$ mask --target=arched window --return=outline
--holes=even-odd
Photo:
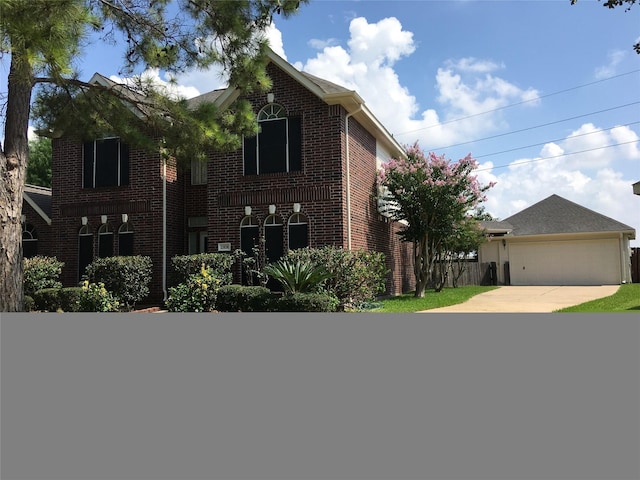
[[[113,232],[110,227],[107,223],[100,225],[98,232],[98,256],[101,258],[109,257],[113,256]]]
[[[283,106],[272,103],[262,108],[258,114],[259,132],[255,137],[245,137],[244,142],[244,174],[249,175],[298,171],[302,169],[302,140],[301,117],[289,116]]]
[[[37,231],[33,225],[25,223],[23,224],[22,239],[23,253],[23,257],[28,258],[32,257],[37,255],[38,239]]]
[[[129,256],[133,255],[134,236],[134,232],[133,227],[129,221],[125,223],[121,224],[118,230],[118,254],[121,256]]]
[[[265,254],[267,261],[271,263],[280,259],[283,255],[283,223],[281,217],[275,214],[272,214],[267,217],[264,222]]]
[[[80,279],[85,273],[86,268],[93,260],[93,233],[88,225],[83,225],[79,231],[78,244],[78,278]]]
[[[289,250],[293,250],[306,247],[309,245],[308,238],[308,219],[303,213],[295,213],[290,216],[288,223],[288,246]]]

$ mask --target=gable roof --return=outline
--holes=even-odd
[[[23,198],[43,219],[49,225],[51,225],[51,190],[50,188],[26,184],[24,187]]]
[[[519,236],[551,234],[582,233],[615,232],[630,234],[632,239],[635,238],[635,229],[629,226],[554,194],[543,200],[504,220],[513,226],[512,235]]]
[[[356,91],[350,90],[331,82],[299,70],[268,48],[267,55],[270,62],[274,64],[296,81],[320,99],[329,105],[341,105],[350,114],[394,156],[405,156],[405,151],[403,147],[373,114]],[[190,105],[196,105],[203,101],[213,101],[221,108],[226,108],[240,96],[241,92],[238,88],[231,86],[224,90],[215,90],[189,100]]]

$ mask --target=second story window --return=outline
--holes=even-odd
[[[301,117],[288,117],[284,108],[277,104],[268,104],[258,114],[259,132],[257,136],[244,138],[244,174],[249,175],[298,171],[302,169]]]
[[[107,138],[84,143],[83,150],[83,188],[89,188],[119,186],[129,185],[129,154],[128,147],[121,142],[119,138]]]
[[[196,160],[191,160],[191,185],[202,185],[207,183],[207,165],[206,161]]]

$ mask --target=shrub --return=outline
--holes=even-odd
[[[169,288],[169,297],[166,302],[167,309],[172,312],[206,312],[214,310],[216,301],[216,296],[221,282],[213,274],[213,270],[202,265],[199,273],[189,276],[186,282],[178,284],[178,286]]]
[[[40,256],[23,259],[24,283],[24,293],[32,297],[36,291],[47,288],[58,288],[62,286],[58,279],[61,273],[64,263],[59,261],[54,257]]]
[[[221,286],[217,293],[216,310],[223,312],[264,312],[271,311],[272,299],[272,294],[268,288],[259,286],[234,285]]]
[[[60,308],[59,294],[60,288],[45,288],[37,290],[33,295],[34,302],[36,310],[55,312]]]
[[[118,301],[123,308],[130,310],[134,307],[136,303],[148,296],[152,272],[152,263],[150,257],[144,256],[121,256],[119,257],[109,257],[97,259],[87,266],[86,275],[90,283],[102,283],[105,287]]]
[[[83,312],[118,312],[120,305],[118,299],[106,289],[105,285],[101,282],[96,284],[88,281],[84,281],[79,298],[78,305],[78,311]]]
[[[200,270],[203,264],[210,269],[214,276],[220,280],[222,285],[229,285],[232,281],[232,277],[231,268],[236,259],[233,255],[221,253],[203,253],[199,254],[174,256],[171,260],[172,268],[172,284],[177,285],[186,282],[191,275],[197,274]]]
[[[304,293],[317,292],[324,281],[331,277],[331,274],[321,265],[314,264],[311,260],[304,260],[298,259],[292,260],[284,258],[273,264],[268,265],[264,268],[264,272],[275,280],[278,280],[283,287],[285,293]]]
[[[355,308],[365,302],[373,300],[376,296],[384,291],[386,277],[389,272],[385,265],[384,253],[361,250],[346,250],[332,246],[327,246],[322,248],[307,248],[290,251],[285,258],[291,260],[297,260],[310,261],[316,265],[322,265],[333,275],[324,282],[324,288],[338,298],[340,310]]]
[[[35,306],[35,302],[33,297],[25,294],[24,299],[24,311],[26,312],[30,312],[34,310]]]
[[[335,312],[339,304],[339,300],[334,296],[327,293],[292,293],[294,294],[285,295],[278,300],[276,305],[277,311],[286,312]]]
[[[64,287],[59,290],[58,295],[59,304],[59,308],[66,312],[76,312],[80,311],[80,302],[83,291],[82,287]]]

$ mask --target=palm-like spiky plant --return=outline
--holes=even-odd
[[[316,265],[310,262],[306,262],[298,260],[294,261],[286,260],[282,260],[264,267],[264,272],[281,283],[286,294],[296,293],[307,293],[316,291],[319,286],[326,280],[333,275],[322,266]]]

